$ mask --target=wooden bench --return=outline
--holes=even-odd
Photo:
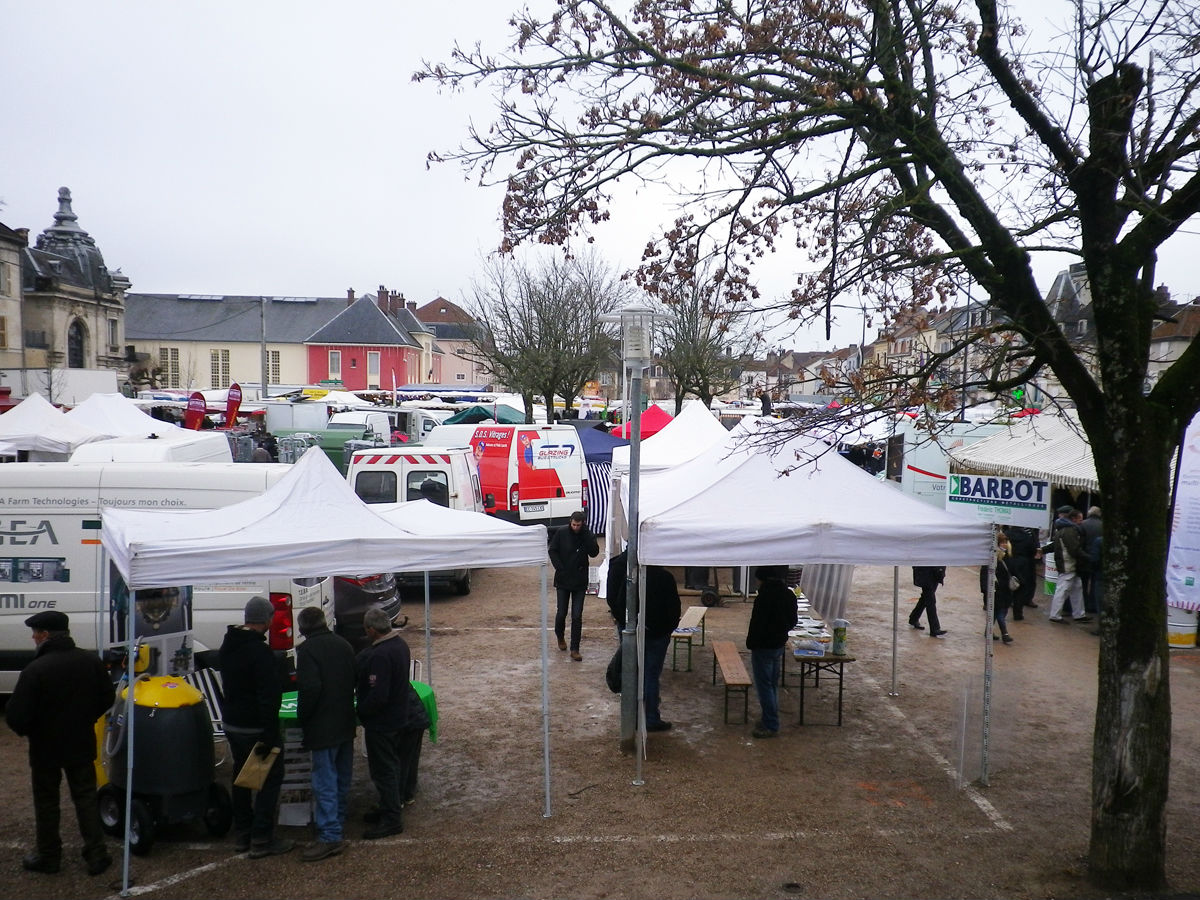
[[[692,671],[692,648],[694,639],[699,628],[700,645],[704,646],[706,636],[704,619],[708,608],[703,606],[691,606],[685,611],[672,635],[672,671],[677,670],[677,650],[682,644],[687,646],[687,666],[686,671]]]
[[[748,690],[752,682],[735,644],[730,641],[713,641],[713,684],[716,684],[717,669],[719,665],[725,688],[724,719],[728,725],[728,710],[730,693],[740,691],[743,697],[743,722],[748,721]]]

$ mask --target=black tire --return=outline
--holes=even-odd
[[[122,837],[124,832],[124,812],[125,796],[123,791],[118,791],[113,784],[109,783],[101,787],[97,793],[97,802],[102,828],[106,834],[112,837]]]
[[[718,591],[709,587],[701,592],[700,599],[703,606],[711,608],[720,605],[720,595]]]
[[[204,814],[204,823],[210,835],[214,837],[220,837],[225,835],[231,827],[233,822],[233,813],[230,795],[223,785],[216,783],[210,785],[208,796],[208,804]]]
[[[156,823],[154,815],[148,805],[141,800],[134,798],[131,805],[130,836],[130,849],[132,853],[141,856],[149,854],[156,836]]]
[[[455,582],[455,590],[458,595],[463,596],[469,595],[472,589],[471,578],[471,571],[467,570],[463,578]]]

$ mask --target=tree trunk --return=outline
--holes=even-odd
[[[1093,752],[1091,837],[1088,860],[1089,876],[1096,884],[1110,890],[1158,890],[1165,881],[1166,814],[1170,752],[1171,718],[1164,572],[1168,536],[1169,462],[1174,435],[1166,416],[1159,417],[1140,396],[1129,403],[1110,402],[1103,418],[1108,425],[1104,435],[1090,435],[1104,502],[1103,567],[1105,593],[1101,605],[1101,645]]]

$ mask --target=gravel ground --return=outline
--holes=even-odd
[[[1083,625],[1056,626],[1045,621],[1046,603],[1011,627],[1015,644],[987,644],[975,570],[952,568],[938,598],[947,638],[936,641],[904,624],[915,591],[902,569],[895,696],[892,688],[892,569],[859,568],[851,601],[849,645],[858,662],[847,667],[844,726],[836,727],[836,687],[827,679],[806,694],[806,726],[797,726],[798,692],[792,681],[781,697],[786,723],[779,739],[755,742],[750,733],[758,707],[751,691],[749,723],[723,723],[723,689],[711,683],[711,651],[697,647],[692,670],[663,673],[663,714],[676,728],[650,737],[638,785],[635,759],[619,751],[619,698],[605,689],[603,673],[615,641],[604,601],[588,598],[581,664],[550,645],[550,817],[543,777],[539,572],[525,569],[479,571],[472,595],[433,597],[431,669],[441,715],[439,742],[424,746],[419,799],[407,810],[404,834],[378,842],[362,842],[360,816],[373,802],[364,759],[357,762],[347,853],[319,863],[302,864],[297,854],[255,862],[234,854],[231,839],[213,840],[197,826],[169,826],[149,856],[132,859],[133,894],[156,897],[661,898],[787,897],[1082,898],[1113,896],[1086,883],[1083,864],[1088,841],[1090,756],[1098,641]],[[1200,650],[1172,652],[1174,723],[1168,871],[1173,896],[1200,889],[1200,796]],[[58,877],[24,874],[18,860],[30,846],[32,826],[24,743],[5,729],[0,736],[4,798],[0,896],[34,898],[115,897],[119,870],[90,880],[83,872],[70,812],[65,810],[66,866]],[[988,784],[959,785],[960,758],[977,770],[981,679],[985,647],[995,649]],[[707,635],[743,644],[750,605],[729,598],[707,614]],[[426,657],[420,604],[409,601],[407,637],[417,657]],[[307,828],[285,827],[280,833],[307,841]]]

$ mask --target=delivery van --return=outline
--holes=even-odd
[[[357,451],[351,457],[346,477],[356,494],[367,504],[388,504],[424,499],[452,509],[483,513],[486,505],[494,507],[494,498],[483,494],[472,450],[468,447],[427,447],[419,445],[406,445],[402,448],[373,449]],[[431,585],[447,585],[461,595],[470,594],[471,574],[468,568],[434,571],[429,572]],[[403,586],[413,587],[424,584],[424,572],[398,572],[397,576]]]
[[[39,610],[52,609],[69,614],[74,642],[87,649],[102,648],[125,641],[125,616],[112,612],[128,592],[111,563],[105,572],[100,537],[102,508],[181,510],[220,508],[261,494],[292,468],[285,464],[187,463],[57,463],[0,464],[0,694],[11,693],[21,668],[33,658],[35,648],[23,620]],[[272,649],[294,656],[295,616],[304,606],[319,605],[333,622],[334,604],[332,578],[309,578],[209,583],[145,592],[161,597],[190,590],[194,651],[219,648],[227,626],[241,623],[245,602],[257,593],[271,600],[276,612],[268,635]]]
[[[471,448],[478,470],[483,494],[491,496],[493,503],[485,506],[486,511],[509,521],[554,524],[565,524],[572,512],[585,508],[587,492],[587,471],[578,431],[567,425],[454,424],[437,426],[430,431],[424,442],[425,447],[450,446],[467,446]]]
[[[70,462],[137,462],[141,463],[176,462],[233,462],[230,443],[224,431],[195,431],[175,429],[158,434],[118,437],[82,444],[70,456]]]

